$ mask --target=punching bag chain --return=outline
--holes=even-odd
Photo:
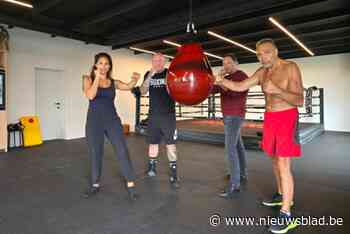
[[[192,0],[189,0],[189,21],[187,25],[187,29],[186,32],[189,33],[196,34],[197,32],[195,28],[195,27],[192,17],[193,19],[193,4]]]

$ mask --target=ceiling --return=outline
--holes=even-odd
[[[241,63],[257,62],[256,56],[252,53],[207,34],[208,29],[253,48],[258,40],[267,37],[275,39],[282,58],[295,58],[309,56],[306,52],[282,32],[269,22],[268,17],[272,16],[288,29],[310,49],[314,52],[316,56],[350,52],[350,9],[345,0],[224,0],[217,1],[206,0],[193,0],[193,20],[198,31],[196,40],[201,43],[205,51],[221,56],[232,53],[236,55]],[[33,9],[20,7],[0,0],[0,23],[14,27],[21,27],[50,34],[79,40],[83,42],[109,46],[115,49],[132,46],[174,56],[177,48],[163,43],[164,38],[181,44],[189,41],[193,37],[185,33],[187,23],[189,19],[189,0],[170,1],[158,0],[46,0],[21,1],[33,4]],[[215,66],[220,64],[220,60],[209,57],[211,64]]]

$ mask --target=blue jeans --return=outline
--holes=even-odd
[[[226,165],[230,175],[230,183],[236,185],[240,185],[240,176],[246,176],[246,163],[245,148],[242,139],[240,131],[241,127],[243,123],[243,118],[236,116],[224,116],[223,121],[224,119],[225,143],[225,155]]]

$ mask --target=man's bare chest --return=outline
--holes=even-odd
[[[272,71],[266,70],[263,75],[262,82],[262,86],[263,88],[265,83],[266,85],[266,82],[272,82],[272,83],[280,88],[285,89],[288,87],[288,82],[289,78],[288,77],[288,73],[282,69],[274,71]]]

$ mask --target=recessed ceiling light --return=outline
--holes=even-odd
[[[3,1],[11,3],[25,7],[29,8],[33,8],[33,5],[31,4],[25,3],[20,1],[14,0],[3,0]]]
[[[245,46],[242,44],[232,40],[224,36],[223,36],[211,31],[208,31],[208,34],[225,41],[235,45],[251,52],[255,54],[256,54],[256,51],[246,46]]]
[[[300,46],[309,54],[312,56],[314,56],[314,53],[309,49],[299,40],[290,32],[276,20],[272,17],[269,17],[269,21],[271,22],[281,30],[285,33],[292,39]]]
[[[129,47],[129,49],[136,51],[137,51],[150,54],[157,54],[156,52],[152,51],[139,48],[135,47]],[[164,57],[172,59],[174,58],[173,56],[165,55],[164,56]]]

